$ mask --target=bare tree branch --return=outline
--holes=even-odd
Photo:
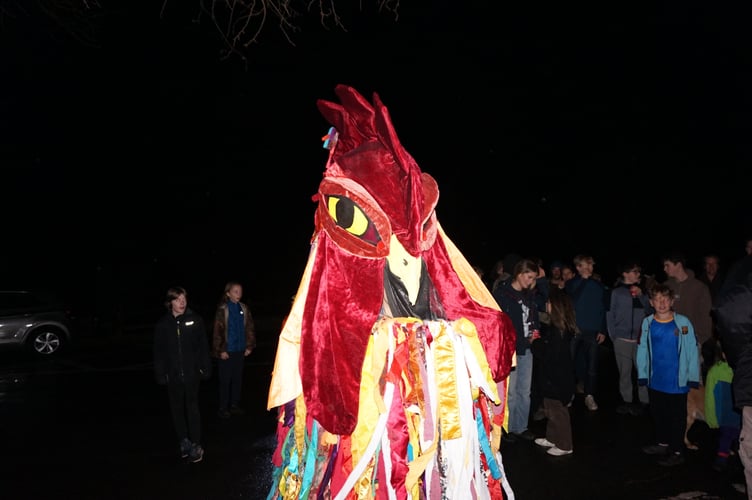
[[[224,46],[222,53],[223,60],[235,55],[245,61],[245,51],[260,40],[262,32],[273,21],[288,43],[295,46],[294,33],[299,30],[298,20],[302,14],[293,4],[299,3],[307,14],[318,13],[321,25],[327,27],[331,26],[347,31],[345,25],[336,8],[337,0],[199,0],[199,11],[196,21],[200,23],[203,17],[207,17]],[[385,11],[393,14],[397,18],[400,0],[372,0],[378,3],[379,12]],[[164,17],[168,0],[164,0],[162,15]],[[358,8],[362,11],[362,3]]]
[[[346,6],[351,0],[194,0],[196,4],[196,15],[192,22],[200,24],[205,20],[218,36],[223,47],[221,52],[223,60],[235,55],[246,62],[245,55],[252,45],[259,42],[263,31],[273,22],[289,44],[295,46],[295,34],[299,29],[301,16],[318,14],[320,24],[325,27],[334,27],[347,32],[345,24],[337,9],[337,4]],[[95,16],[104,15],[105,11],[99,0],[0,0],[0,22],[10,19],[15,20],[21,17],[31,18],[33,13],[40,14],[69,36],[83,44],[93,46],[97,44]],[[378,11],[393,13],[396,22],[400,0],[369,0],[378,6]],[[169,0],[163,0],[159,15],[161,20],[169,15],[168,6]],[[361,0],[355,9],[363,11],[363,4]],[[301,12],[295,6],[300,5]]]

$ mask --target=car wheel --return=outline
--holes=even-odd
[[[53,327],[43,327],[31,332],[28,337],[27,344],[33,353],[37,355],[46,356],[57,354],[63,347],[65,343],[65,338],[61,331]]]

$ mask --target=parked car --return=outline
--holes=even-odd
[[[0,348],[17,348],[26,349],[37,356],[50,356],[58,354],[71,340],[71,318],[65,307],[58,302],[39,293],[26,290],[0,291]]]

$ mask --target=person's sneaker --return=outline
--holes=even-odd
[[[181,458],[186,458],[188,457],[192,447],[192,443],[187,438],[183,438],[180,442],[180,446]]]
[[[643,453],[650,455],[666,455],[668,452],[668,445],[656,444],[651,445],[647,445],[642,448]]]
[[[680,465],[685,462],[685,456],[681,453],[672,453],[666,458],[658,461],[659,465],[666,466],[671,466]]]
[[[598,410],[598,406],[594,399],[595,398],[591,395],[587,395],[585,398],[585,405],[589,411],[594,411]]]
[[[555,446],[554,446],[550,448],[549,448],[546,453],[550,455],[557,456],[563,456],[568,455],[573,453],[573,450],[563,450]]]
[[[190,451],[189,458],[190,462],[196,463],[202,461],[204,453],[202,446],[198,444],[194,444]]]
[[[227,409],[223,408],[218,411],[218,416],[223,419],[226,419],[230,417],[231,415],[230,411]]]
[[[230,408],[229,413],[232,415],[241,415],[245,414],[245,410],[236,405],[232,405]]]
[[[549,441],[545,438],[538,438],[533,442],[538,445],[543,447],[550,448],[555,447],[554,443],[553,443]]]

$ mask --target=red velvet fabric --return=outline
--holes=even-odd
[[[372,105],[352,88],[340,84],[335,90],[342,104],[321,100],[317,103],[321,112],[338,131],[319,191],[314,242],[317,246],[302,324],[299,367],[307,410],[327,431],[348,436],[356,427],[361,369],[371,329],[380,314],[384,289],[384,267],[392,232],[411,255],[422,256],[449,320],[465,317],[475,324],[495,381],[503,380],[510,372],[515,336],[507,316],[497,310],[482,306],[472,299],[452,267],[446,248],[439,237],[434,209],[439,195],[435,179],[421,171],[416,162],[400,144],[386,108],[374,93]],[[348,225],[352,215],[361,212],[368,218],[368,229],[358,231]]]
[[[365,186],[391,220],[392,230],[406,250],[413,256],[420,255],[424,224],[427,214],[424,199],[424,189],[421,171],[414,159],[400,144],[387,109],[380,100],[377,94],[373,94],[373,105],[351,87],[339,85],[334,89],[342,105],[320,99],[317,104],[322,114],[338,130],[338,138],[330,160],[329,175],[336,175],[337,169],[341,169],[343,175]]]
[[[429,275],[438,292],[448,320],[454,320],[464,317],[473,322],[476,327],[480,341],[484,348],[493,378],[497,382],[506,378],[510,373],[516,338],[512,323],[508,316],[500,311],[480,305],[472,299],[452,267],[442,239],[438,238],[430,249],[423,255]]]
[[[405,482],[409,469],[407,461],[407,452],[409,440],[409,436],[406,417],[404,409],[405,403],[403,399],[403,394],[404,386],[400,383],[396,388],[390,409],[388,415],[386,431],[390,442],[390,457],[392,464],[392,468],[390,482],[396,493],[398,500],[404,500],[407,496],[407,491],[405,487]],[[408,347],[403,344],[402,348],[406,349]]]
[[[300,372],[305,400],[308,411],[325,429],[334,434],[351,434],[357,422],[360,378],[362,366],[369,337],[380,312],[383,296],[383,276],[386,260],[359,257],[341,251],[331,240],[326,232],[320,232],[316,259],[313,266],[302,326],[300,356]]]

